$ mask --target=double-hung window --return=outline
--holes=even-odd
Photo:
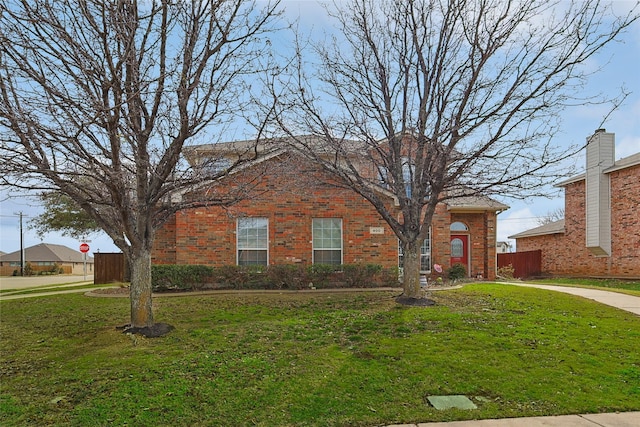
[[[415,166],[410,158],[406,157],[402,157],[401,161],[402,179],[404,186],[405,195],[410,198],[412,194],[413,184],[415,172]],[[399,182],[400,177],[395,177],[390,174],[389,170],[381,166],[378,170],[378,180],[381,186],[388,188],[392,187],[392,183],[396,178]]]
[[[412,195],[413,183],[415,172],[415,166],[408,157],[402,157],[402,176],[404,183],[406,196],[410,199]]]
[[[339,218],[314,218],[312,226],[313,254],[313,264],[323,264],[338,265],[342,264],[342,220]]]
[[[238,265],[268,265],[268,218],[239,218],[237,221],[237,261]]]
[[[430,229],[427,237],[423,241],[420,250],[420,268],[421,272],[427,273],[431,271],[431,262],[430,239]],[[399,257],[398,262],[399,267],[403,269],[403,260],[404,256],[402,247],[399,241],[398,252]]]

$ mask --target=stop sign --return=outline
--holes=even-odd
[[[82,243],[80,246],[80,252],[85,253],[87,253],[88,252],[90,248],[88,244],[86,243]]]

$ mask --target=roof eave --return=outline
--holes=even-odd
[[[560,182],[554,185],[554,187],[558,188],[560,187],[564,187],[570,184],[581,181],[585,179],[586,175],[587,174],[584,173],[577,175],[566,180]]]

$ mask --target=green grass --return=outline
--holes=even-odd
[[[640,281],[636,280],[604,279],[576,278],[553,278],[530,281],[534,283],[569,286],[594,288],[625,293],[627,294],[640,296]]]
[[[432,294],[438,305],[424,309],[398,306],[388,292],[193,296],[154,299],[156,320],[173,324],[177,328],[164,338],[149,339],[124,335],[114,328],[128,321],[128,299],[90,298],[72,294],[0,302],[1,321],[0,386],[0,426],[50,425],[257,426],[368,426],[400,423],[614,411],[640,410],[640,317],[574,296],[536,289],[482,284]],[[435,410],[426,403],[426,395],[467,394],[478,406],[478,410]]]

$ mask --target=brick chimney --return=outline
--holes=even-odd
[[[609,175],[604,173],[605,169],[613,166],[615,153],[615,133],[609,133],[604,129],[597,129],[593,135],[587,138],[586,155],[586,246],[589,251],[596,256],[605,257],[611,255],[611,216]]]

